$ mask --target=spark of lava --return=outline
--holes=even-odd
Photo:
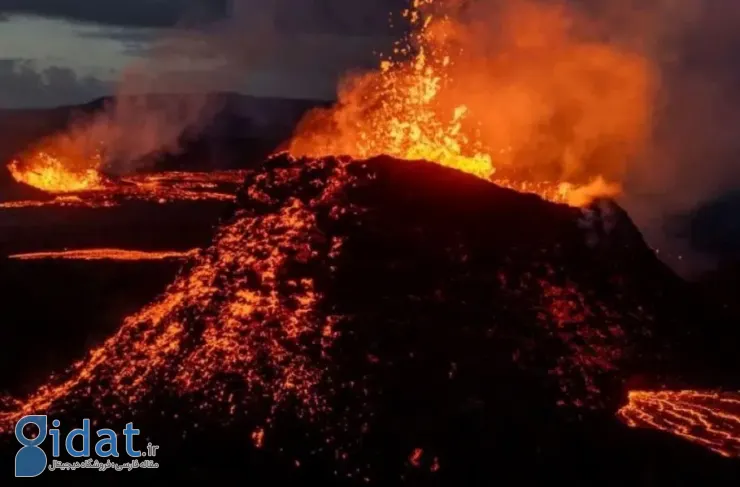
[[[651,72],[643,56],[598,41],[576,38],[571,27],[583,20],[559,7],[549,7],[524,1],[508,2],[500,30],[485,23],[496,15],[483,8],[467,18],[456,10],[457,2],[446,0],[413,0],[403,16],[412,29],[411,34],[397,42],[391,55],[382,56],[378,71],[347,77],[340,87],[339,102],[333,108],[313,110],[301,121],[287,149],[293,155],[319,157],[342,153],[359,159],[385,154],[405,160],[427,160],[448,166],[523,192],[533,192],[549,200],[583,206],[598,197],[612,197],[620,193],[625,164],[643,144],[647,131]]]
[[[73,260],[85,260],[89,261],[100,260],[125,261],[161,260],[174,259],[186,259],[194,256],[199,251],[196,249],[185,251],[146,251],[106,248],[99,249],[85,249],[28,253],[16,254],[8,256],[9,259],[18,260],[41,260],[50,259]]]
[[[684,390],[680,391],[630,391],[628,395],[629,403],[618,411],[618,417],[631,427],[650,428],[668,432],[710,449],[726,457],[740,457],[740,392],[722,392]]]

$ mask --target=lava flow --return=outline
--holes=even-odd
[[[129,173],[115,178],[104,173],[104,160],[100,144],[90,143],[91,135],[86,133],[83,126],[71,128],[68,133],[60,133],[42,140],[33,149],[11,161],[7,167],[12,177],[18,182],[42,191],[49,197],[1,202],[0,208],[19,208],[48,206],[71,207],[109,207],[133,200],[158,203],[166,203],[178,201],[233,201],[235,192],[244,180],[246,170],[221,170],[206,172],[195,172],[177,171],[153,173]]]
[[[671,433],[708,448],[726,457],[740,457],[740,392],[719,392],[684,390],[680,391],[630,391],[628,404],[618,411],[618,416],[631,427],[653,428]]]
[[[16,260],[43,260],[50,259],[95,261],[100,260],[127,261],[161,260],[174,259],[186,259],[192,257],[197,253],[197,249],[186,251],[146,251],[119,249],[80,249],[76,250],[52,251],[16,254],[8,256],[9,259]]]
[[[115,179],[104,176],[96,169],[87,169],[80,173],[69,170],[64,163],[64,159],[53,156],[48,153],[38,153],[37,156],[22,163],[18,160],[11,162],[8,168],[16,180],[51,194],[52,198],[45,200],[23,200],[0,203],[0,208],[19,208],[48,206],[71,207],[112,207],[131,200],[165,203],[177,201],[233,201],[235,191],[243,182],[246,170],[232,170],[205,172],[190,172],[178,171],[128,175]]]
[[[561,8],[521,1],[507,3],[501,28],[493,27],[496,16],[482,6],[467,5],[472,10],[467,18],[455,8],[459,2],[440,0],[413,0],[411,8],[402,13],[413,33],[397,43],[391,55],[382,57],[378,71],[344,79],[335,108],[313,110],[303,119],[287,149],[291,154],[312,156],[347,155],[360,159],[384,154],[406,160],[426,160],[452,167],[516,190],[535,193],[549,200],[583,207],[596,197],[613,197],[619,193],[626,162],[641,150],[648,130],[651,71],[645,58],[616,45],[575,37],[572,27],[582,21]]]

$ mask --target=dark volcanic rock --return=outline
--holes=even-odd
[[[364,161],[290,159],[278,156],[249,176],[234,215],[222,225],[210,247],[184,269],[162,297],[124,323],[120,331],[65,378],[28,400],[72,419],[88,413],[104,421],[134,421],[161,448],[163,469],[196,478],[238,476],[252,482],[286,480],[463,485],[574,480],[614,484],[685,480],[693,474],[725,476],[730,466],[717,457],[673,438],[652,438],[618,424],[613,414],[624,398],[624,382],[639,373],[654,381],[669,373],[681,375],[687,331],[696,312],[683,284],[657,260],[623,212],[603,201],[587,212],[512,191],[438,165],[381,158]]]

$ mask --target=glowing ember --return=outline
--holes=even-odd
[[[514,1],[505,13],[500,38],[491,39],[496,27],[486,24],[490,11],[474,12],[467,19],[455,9],[457,1],[413,0],[411,8],[403,13],[414,33],[397,43],[392,55],[382,58],[378,71],[348,78],[340,88],[338,104],[333,109],[312,111],[300,124],[287,150],[294,155],[325,156],[333,154],[364,158],[385,154],[405,160],[428,160],[463,171],[520,191],[536,193],[549,200],[581,206],[600,196],[612,197],[618,194],[625,162],[639,149],[647,132],[650,73],[644,58],[598,42],[575,39],[570,28],[575,19],[561,8]]]
[[[33,158],[23,163],[19,161],[12,161],[7,167],[17,181],[51,193],[65,193],[98,190],[103,188],[105,180],[96,169],[90,169],[74,170],[65,165],[63,161],[45,152],[38,152]]]
[[[631,427],[653,428],[671,433],[708,448],[726,457],[740,457],[740,392],[709,392],[685,390],[681,391],[629,391],[629,403],[618,412],[618,416]]]
[[[84,249],[80,250],[74,250],[43,252],[29,253],[11,255],[7,258],[17,260],[38,260],[51,259],[74,260],[103,260],[126,261],[156,260],[177,259],[185,259],[193,256],[197,253],[197,249],[182,252],[174,251],[143,251],[119,249]]]
[[[411,454],[409,458],[409,462],[415,467],[419,467],[421,463],[421,459],[423,455],[423,450],[419,448],[415,448]]]

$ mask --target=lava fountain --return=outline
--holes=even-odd
[[[90,168],[78,170],[71,169],[62,159],[44,151],[39,151],[30,158],[23,161],[14,160],[7,166],[14,180],[51,193],[66,193],[99,190],[104,188],[105,179],[96,169]]]
[[[599,196],[611,197],[619,194],[627,161],[640,151],[648,133],[652,72],[644,56],[621,47],[576,35],[571,25],[587,23],[561,8],[512,1],[500,17],[486,10],[464,14],[457,11],[455,1],[415,0],[403,15],[412,32],[396,44],[391,55],[382,55],[378,70],[345,78],[339,90],[339,101],[333,108],[310,111],[299,125],[287,149],[292,155],[317,157],[340,154],[364,159],[383,154],[406,160],[426,160],[457,169],[520,191],[535,193],[548,200],[582,206]],[[489,20],[503,23],[499,34],[493,35]]]

